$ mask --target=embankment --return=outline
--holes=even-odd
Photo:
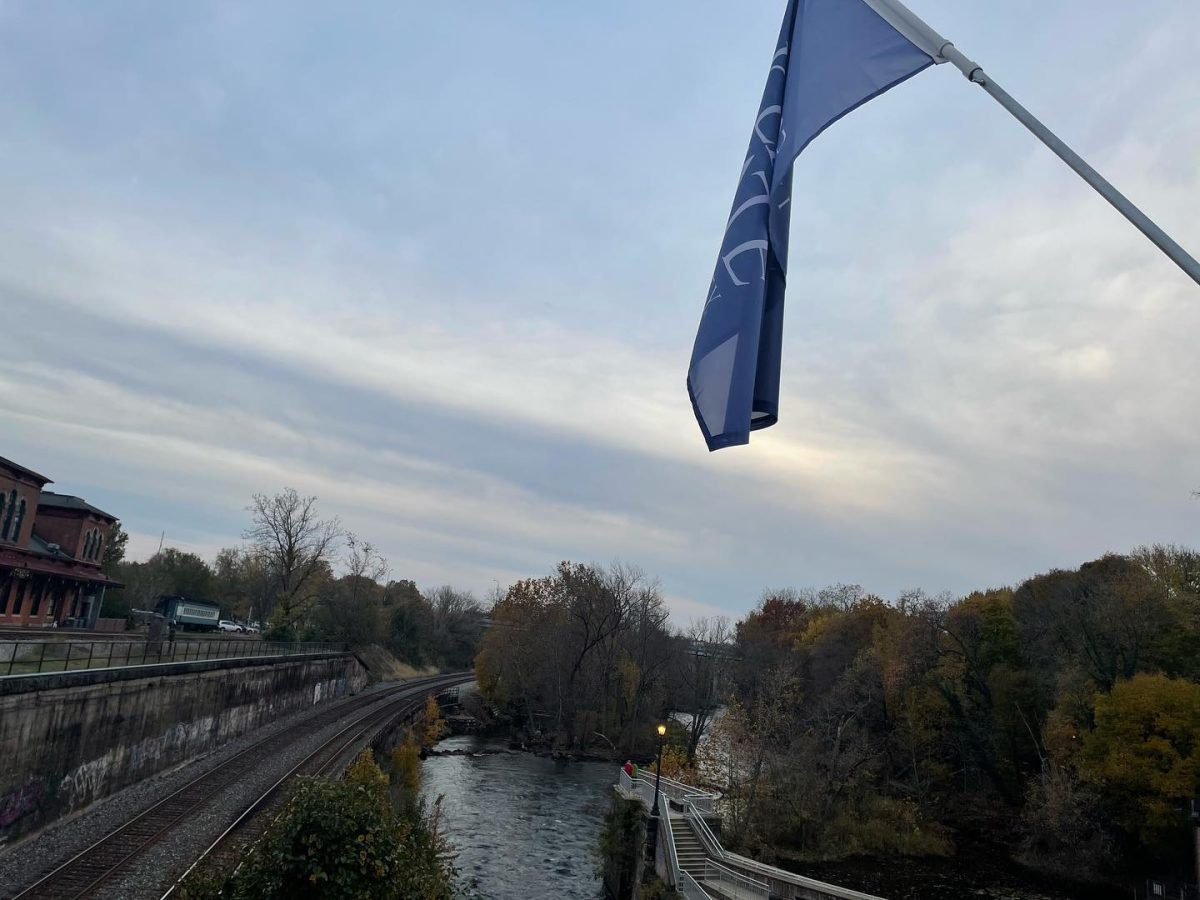
[[[119,669],[92,670],[0,679],[0,843],[11,841],[157,772],[181,764],[273,720],[361,690],[368,681],[367,671],[354,655],[334,654],[254,660],[212,661]]]

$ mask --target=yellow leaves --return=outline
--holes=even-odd
[[[362,750],[346,770],[345,779],[348,783],[362,786],[370,790],[385,790],[389,782],[387,775],[383,772],[375,761],[373,753],[369,748]]]
[[[831,611],[815,614],[802,630],[796,640],[796,646],[813,646],[827,630],[835,617]]]
[[[426,748],[432,747],[444,734],[447,730],[446,722],[441,716],[440,708],[434,695],[428,695],[422,715],[421,738],[421,745]]]
[[[662,755],[662,775],[687,784],[699,784],[699,775],[695,765],[688,758],[685,749],[675,745],[668,745],[663,748]]]
[[[1170,829],[1183,824],[1177,807],[1180,800],[1195,795],[1200,778],[1200,684],[1159,674],[1140,674],[1131,679],[1117,682],[1110,693],[1098,695],[1095,701],[1095,729],[1084,738],[1082,751],[1078,756],[1081,774],[1089,781],[1103,785],[1118,807],[1122,823],[1150,843],[1162,839]]]
[[[419,791],[421,780],[420,746],[410,729],[406,734],[404,741],[392,750],[391,755],[393,769],[406,791],[414,795]]]

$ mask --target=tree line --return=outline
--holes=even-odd
[[[338,519],[321,516],[318,499],[287,488],[276,494],[254,494],[248,508],[249,520],[241,545],[221,549],[210,562],[197,554],[167,547],[142,562],[124,560],[124,536],[116,525],[104,564],[105,572],[124,584],[124,589],[105,594],[104,616],[126,616],[134,609],[150,610],[165,593],[219,603],[223,617],[262,624],[265,638],[277,640],[342,641],[358,645],[381,644],[410,665],[468,668],[476,655],[484,618],[484,606],[471,593],[445,585],[422,593],[411,579],[392,579],[389,564],[374,545],[346,528]]]
[[[960,599],[908,591],[890,604],[851,585],[817,591],[773,590],[736,626],[735,657],[728,670],[728,705],[689,775],[697,780],[718,779],[728,788],[725,838],[730,844],[759,853],[823,859],[850,854],[950,854],[963,843],[997,845],[1031,868],[1068,877],[1118,880],[1134,874],[1167,873],[1186,877],[1193,870],[1190,813],[1200,782],[1200,554],[1180,547],[1156,546],[1033,577],[1016,587],[978,591]]]

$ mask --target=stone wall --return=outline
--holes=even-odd
[[[196,757],[272,720],[361,690],[367,683],[367,672],[353,655],[333,655],[263,660],[235,660],[0,678],[0,844],[6,843],[153,774]]]

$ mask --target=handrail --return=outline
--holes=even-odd
[[[679,805],[704,846],[707,859],[728,871],[731,877],[744,878],[750,886],[747,890],[761,892],[765,885],[769,894],[769,882],[762,882],[745,874],[749,872],[762,878],[796,886],[839,900],[884,900],[877,896],[830,884],[780,869],[725,850],[703,817],[700,803],[704,807],[703,812],[711,812],[718,795],[663,777],[660,786],[658,802],[666,811],[666,826],[670,841],[670,855],[674,855],[674,837],[669,820],[670,804],[674,802]],[[618,781],[623,792],[639,797],[650,809],[655,806],[653,777],[632,778],[622,768]],[[672,870],[677,888],[688,897],[703,900],[708,896],[688,872],[679,868],[676,857]],[[693,885],[701,894],[689,893]]]
[[[876,896],[826,883],[764,864],[744,856],[725,850],[711,830],[694,804],[686,801],[684,808],[686,818],[691,823],[705,845],[707,853],[729,869],[748,871],[767,878],[798,886],[842,900],[884,900]]]
[[[723,847],[703,817],[699,813],[694,805],[689,803],[685,807],[685,814],[701,841],[705,846],[706,852],[713,856],[722,857],[725,853]]]
[[[718,798],[717,794],[679,782],[669,778],[664,777],[659,780],[659,793],[667,796],[677,803],[691,802],[707,812],[711,811],[714,803]],[[656,777],[649,775],[632,778],[622,767],[619,778],[619,784],[626,793],[640,796],[649,807],[654,805]]]
[[[768,900],[770,895],[769,886],[767,882],[751,878],[711,859],[705,859],[705,882],[716,881],[722,884],[731,883],[735,889],[752,896]],[[715,877],[709,874],[715,870]]]
[[[711,896],[703,889],[690,873],[681,869],[680,872],[680,880],[677,889],[688,900],[712,900]]]
[[[666,852],[668,870],[671,876],[672,886],[678,885],[680,871],[670,815],[670,802],[666,794],[660,793],[657,813],[659,833]]]

